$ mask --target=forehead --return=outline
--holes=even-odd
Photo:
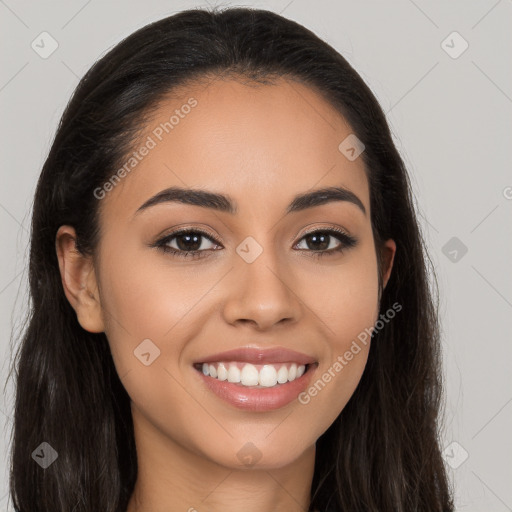
[[[233,198],[240,209],[261,208],[262,204],[288,205],[290,198],[311,189],[330,186],[345,186],[360,198],[368,212],[370,207],[366,174],[362,157],[350,162],[338,148],[341,142],[352,133],[351,127],[341,115],[313,89],[289,79],[281,78],[269,85],[230,79],[220,79],[198,82],[182,87],[163,100],[153,112],[139,140],[123,163],[125,171],[102,202],[103,216],[113,213],[118,217],[132,215],[141,204],[151,196],[168,187],[177,186],[222,192]]]

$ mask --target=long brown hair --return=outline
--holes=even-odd
[[[83,77],[66,108],[38,182],[33,209],[29,273],[31,310],[15,361],[17,378],[12,450],[10,492],[17,512],[125,512],[136,479],[137,467],[130,400],[116,372],[105,333],[93,334],[82,329],[63,291],[55,249],[55,234],[62,224],[75,226],[80,252],[93,255],[98,241],[98,201],[94,193],[119,168],[144,123],[145,115],[172,89],[196,78],[233,74],[264,82],[283,75],[298,80],[319,92],[349,123],[365,147],[363,157],[369,182],[373,232],[378,255],[382,242],[392,237],[398,247],[390,280],[381,295],[381,313],[398,303],[404,308],[385,328],[374,333],[367,365],[357,389],[337,419],[318,440],[310,510],[358,512],[451,512],[453,506],[439,444],[438,423],[441,394],[439,327],[434,292],[428,283],[427,254],[413,206],[411,187],[405,166],[395,147],[382,108],[360,76],[337,51],[301,25],[269,11],[241,8],[218,10],[191,9],[150,24],[130,35],[101,58]],[[57,462],[44,471],[31,459],[32,451],[45,440],[60,454]]]

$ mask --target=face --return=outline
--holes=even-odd
[[[362,158],[348,159],[337,146],[353,132],[345,120],[311,88],[281,79],[273,85],[249,85],[230,80],[189,87],[162,102],[135,150],[137,154],[114,185],[104,187],[100,200],[101,241],[87,283],[102,308],[96,309],[85,301],[71,299],[83,328],[106,333],[118,373],[131,399],[135,428],[163,444],[232,469],[255,462],[260,468],[275,468],[292,462],[312,446],[338,416],[353,393],[364,371],[370,344],[359,344],[360,350],[349,360],[344,356],[362,331],[373,326],[378,317],[378,268],[371,226],[369,189]],[[226,196],[204,204],[196,197],[193,204],[161,194],[172,186]],[[384,254],[386,264],[384,284],[388,281],[395,245],[388,240]],[[331,187],[345,192],[321,196],[312,201],[295,199]],[[217,354],[238,349],[245,349],[233,354]]]

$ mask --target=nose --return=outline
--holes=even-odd
[[[278,324],[298,322],[302,313],[302,303],[297,293],[293,288],[294,281],[292,272],[284,270],[284,265],[278,264],[272,250],[266,248],[255,261],[249,263],[240,258],[236,260],[234,269],[231,273],[228,284],[229,288],[223,311],[224,318],[229,324],[248,323],[253,324],[257,330],[266,330]]]

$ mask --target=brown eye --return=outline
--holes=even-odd
[[[165,253],[170,253],[174,256],[194,259],[203,257],[207,255],[209,251],[215,250],[219,245],[216,241],[210,234],[200,230],[185,229],[177,231],[166,236],[153,245],[160,249]],[[315,257],[327,255],[334,255],[354,246],[357,244],[357,240],[343,231],[335,229],[320,229],[306,234],[302,238],[298,245],[305,242],[306,247],[298,249],[312,252]]]
[[[202,253],[213,249],[209,246],[208,242],[204,242],[205,239],[210,241],[210,242],[214,247],[218,245],[209,234],[200,230],[193,230],[190,229],[177,231],[166,236],[155,244],[166,253],[171,253],[179,257],[190,257],[195,258],[202,257]]]
[[[332,229],[322,229],[305,234],[298,245],[304,241],[307,249],[315,253],[314,256],[319,256],[336,254],[341,252],[356,245],[357,240],[351,236],[340,230]],[[338,243],[334,241],[338,239]]]

